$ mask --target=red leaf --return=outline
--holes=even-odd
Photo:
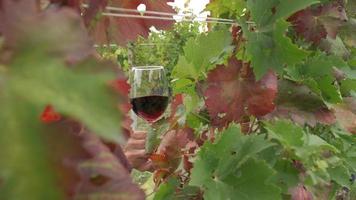
[[[54,122],[61,120],[61,115],[55,111],[53,107],[51,105],[47,105],[44,110],[42,114],[41,115],[41,121],[45,123],[49,123]]]
[[[97,14],[100,11],[105,10],[103,9],[107,6],[108,2],[107,0],[90,0],[88,4],[89,6],[90,7],[86,9],[84,13],[84,21],[87,27],[91,26],[90,25],[90,24]]]
[[[341,1],[337,1],[316,7],[307,8],[307,9],[300,11],[296,13],[288,19],[293,25],[298,35],[302,37],[307,41],[311,42],[315,44],[319,44],[321,40],[326,38],[328,36],[335,38],[338,32],[339,27],[341,26],[343,22],[347,20],[346,12],[343,4]]]
[[[335,113],[336,119],[343,128],[354,134],[356,134],[356,102],[355,98],[350,97],[344,99],[344,104],[336,105],[333,108],[333,109]]]
[[[116,199],[139,200],[144,199],[144,193],[131,180],[128,169],[125,166],[125,158],[121,155],[112,153],[109,148],[98,138],[85,129],[82,125],[70,120],[62,120],[61,122],[51,124],[45,127],[48,129],[44,135],[47,147],[50,153],[49,159],[57,175],[59,184],[67,196],[67,199],[91,199],[95,197],[98,199]]]
[[[298,186],[292,189],[291,194],[292,195],[291,199],[294,200],[312,200],[313,198],[312,194],[302,185],[301,185],[299,186]]]
[[[39,6],[38,1],[34,0],[20,0],[16,1],[10,0],[0,0],[0,35],[3,35],[6,39],[6,46],[13,46],[17,38],[22,34],[18,31],[23,27],[18,23],[30,20],[37,14],[39,10]]]
[[[80,6],[82,2],[83,4],[83,1],[81,0],[50,0],[50,3],[53,4],[57,4],[59,6],[65,6],[73,8],[77,10],[78,11],[80,11]]]
[[[151,159],[152,159],[155,168],[158,169],[164,168],[172,172],[177,168],[181,160],[182,154],[184,152],[182,152],[189,142],[194,141],[194,137],[193,130],[189,128],[183,128],[185,129],[173,130],[172,130],[166,133],[163,137],[160,144],[157,149],[157,150]]]
[[[317,123],[329,125],[335,123],[335,117],[333,112],[327,108],[319,96],[310,91],[310,90],[307,86],[301,85],[296,84],[290,81],[282,80],[278,84],[279,86],[278,91],[278,95],[276,99],[276,109],[271,113],[264,117],[265,119],[282,118],[286,118],[291,120],[303,126],[307,124],[314,127]]]
[[[120,94],[122,95],[126,95],[127,96],[129,94],[130,86],[127,82],[127,80],[125,79],[117,79],[113,81],[110,84],[111,87]]]
[[[219,127],[223,127],[227,125],[231,122],[241,122],[242,117],[248,115],[254,115],[258,117],[262,116],[274,110],[275,107],[273,102],[277,92],[277,78],[274,72],[268,72],[260,81],[256,82],[251,69],[247,63],[244,67],[242,62],[233,57],[229,61],[228,66],[220,65],[209,73],[207,81],[208,87],[204,92],[206,105],[212,120],[212,125]]]
[[[135,40],[139,35],[144,37],[148,36],[150,26],[154,26],[158,29],[165,29],[171,26],[174,23],[171,21],[158,20],[150,19],[134,18],[112,17],[103,16],[90,31],[96,42],[96,43],[101,44],[105,43],[116,42],[122,45],[126,44],[129,41]],[[154,1],[148,0],[111,0],[111,6],[119,7],[121,8],[136,9],[138,5],[142,3],[146,5],[147,10],[153,11],[166,12],[174,13],[174,10],[167,4],[168,0],[158,0]]]

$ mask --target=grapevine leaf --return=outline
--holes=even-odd
[[[274,166],[275,171],[277,172],[273,179],[277,184],[278,182],[278,186],[282,188],[283,193],[287,194],[289,189],[298,185],[299,181],[299,172],[292,164],[292,162],[285,160],[283,160],[279,159]]]
[[[334,103],[338,103],[342,102],[342,98],[341,94],[337,85],[334,85],[334,79],[328,76],[329,77],[323,77],[323,78],[319,80],[318,85],[321,93],[324,99],[328,102]]]
[[[238,173],[230,177],[226,181],[234,187],[235,191],[237,190],[237,195],[235,192],[235,199],[268,199],[274,200],[281,199],[280,194],[280,189],[268,180],[275,172],[263,161],[257,161],[250,158],[245,164],[241,166]],[[257,195],[256,190],[259,191]]]
[[[311,192],[307,190],[307,188],[303,185],[298,185],[298,186],[291,189],[291,199],[294,200],[312,200],[313,198],[313,196]]]
[[[333,108],[335,112],[337,122],[346,130],[354,134],[356,133],[356,117],[355,102],[354,98],[346,98],[343,104],[335,105],[334,104]]]
[[[265,119],[280,118],[286,118],[302,126],[307,124],[313,127],[320,123],[329,125],[335,123],[335,118],[334,113],[330,110],[326,106],[319,95],[313,93],[307,86],[303,85],[296,84],[290,81],[285,80],[281,80],[278,84],[278,95],[276,99],[276,108],[273,112],[269,114],[264,117]]]
[[[121,139],[119,120],[120,120],[120,112],[116,107],[116,102],[115,95],[109,93],[109,82],[117,77],[115,73],[106,63],[101,69],[96,68],[98,62],[93,59],[84,62],[76,67],[71,68],[67,68],[62,58],[69,58],[73,61],[82,58],[92,51],[88,38],[82,36],[84,33],[80,26],[79,16],[71,11],[64,10],[59,12],[48,13],[45,20],[38,19],[38,24],[34,23],[31,28],[25,31],[23,35],[19,36],[18,46],[16,48],[15,57],[11,63],[8,73],[10,78],[7,86],[17,94],[23,98],[28,100],[37,105],[43,106],[49,104],[53,105],[56,111],[62,114],[71,116],[82,121],[92,130],[99,135],[112,140],[117,141]],[[62,27],[61,30],[48,28],[55,22]],[[50,31],[44,36],[38,32],[47,29]]]
[[[294,124],[289,121],[283,120],[279,120],[274,122],[266,122],[266,128],[268,131],[270,137],[278,141],[284,146],[290,149],[295,149],[298,156],[303,159],[308,159],[304,156],[310,155],[314,153],[319,153],[323,150],[327,149],[334,152],[339,152],[333,145],[331,145],[318,136],[313,134],[307,134],[301,127]]]
[[[351,92],[356,92],[356,79],[345,79],[340,82],[340,89],[343,96],[349,96],[353,93]]]
[[[274,38],[276,45],[276,51],[275,55],[279,54],[280,55],[282,60],[288,65],[293,65],[299,62],[308,56],[309,54],[308,52],[299,48],[295,45],[292,43],[291,39],[286,36],[285,37],[285,32],[290,24],[285,21],[280,20],[282,21],[277,21],[276,26],[276,28],[274,32]]]
[[[153,199],[154,200],[169,200],[174,199],[174,195],[179,183],[177,179],[173,178],[170,178],[167,182],[161,185],[160,186]]]
[[[257,79],[260,79],[270,68],[281,74],[285,66],[288,65],[292,66],[297,63],[301,61],[310,54],[306,51],[301,49],[292,43],[291,39],[286,36],[285,32],[289,24],[283,20],[278,20],[274,25],[273,32],[269,33],[259,32],[249,32],[246,27],[243,26],[244,33],[247,38],[249,42],[246,46],[248,52],[251,56],[251,63],[255,74]]]
[[[180,56],[177,64],[174,68],[172,72],[172,77],[176,78],[180,80],[188,79],[189,82],[189,78],[196,80],[199,78],[200,74],[200,70],[199,70],[192,64],[188,62],[184,56]],[[185,80],[184,82],[186,82]]]
[[[169,21],[150,19],[140,19],[119,17],[115,17],[101,16],[95,24],[91,24],[90,31],[91,35],[93,36],[97,44],[104,44],[114,42],[124,45],[128,42],[134,40],[139,36],[147,37],[151,26],[154,26],[158,29],[164,29],[170,27],[174,22]],[[138,5],[142,3],[146,5],[146,9],[150,11],[156,11],[163,12],[174,13],[174,10],[167,4],[168,0],[159,0],[155,1],[147,0],[115,0],[110,2],[112,6],[128,9],[136,9]]]
[[[253,20],[256,24],[260,28],[269,24],[273,14],[272,8],[276,6],[277,5],[279,1],[277,0],[248,0],[247,3],[247,7],[251,12],[251,16]]]
[[[76,73],[69,69],[64,67],[63,64],[55,60],[49,60],[44,57],[40,56],[37,60],[42,62],[33,62],[33,57],[29,60],[25,56],[18,59],[13,63],[11,68],[12,78],[9,85],[18,95],[31,101],[39,105],[43,105],[50,103],[55,107],[58,112],[81,119],[87,126],[98,134],[108,139],[116,141],[121,138],[118,121],[120,118],[119,112],[115,107],[115,99],[107,91],[107,83],[110,79],[114,79],[113,74],[105,74],[93,76],[92,74],[84,73]],[[80,97],[78,94],[82,94]],[[101,121],[101,123],[96,122]]]
[[[276,12],[274,18],[276,19],[289,17],[290,16],[296,12],[319,2],[318,0],[286,0],[288,1],[281,0],[279,5],[276,8]]]
[[[335,167],[333,168],[329,168],[328,171],[329,175],[330,173],[330,178],[335,181],[335,182],[341,186],[350,188],[350,183],[349,178],[350,180],[351,175],[349,171],[345,166],[341,165]]]
[[[299,36],[303,37],[306,41],[311,42],[315,44],[319,44],[321,40],[326,38],[328,36],[335,38],[337,34],[339,29],[347,18],[346,13],[344,7],[339,3],[342,1],[334,1],[336,2],[331,2],[317,7],[313,7],[300,11],[296,13],[288,19],[294,26],[295,30]]]
[[[212,0],[207,6],[207,10],[209,10],[212,14],[213,16],[218,17],[222,16],[227,13],[229,13],[230,16],[235,16],[235,15],[239,16],[243,14],[244,10],[246,7],[246,2],[243,0]]]
[[[267,124],[267,128],[270,134],[269,136],[274,139],[276,139],[280,142],[285,146],[290,148],[291,147],[302,147],[304,143],[303,138],[304,133],[302,128],[297,126],[293,127],[293,129],[290,129],[291,124],[289,122],[285,121],[278,121],[278,122],[272,125],[273,124]]]
[[[348,12],[347,13],[353,17],[356,17],[356,12],[355,14],[356,7],[356,3],[353,1],[347,1],[346,6]]]
[[[356,47],[356,38],[354,32],[355,34],[356,28],[356,19],[354,18],[352,18],[348,20],[340,29],[342,37],[343,38],[345,43],[347,46]]]
[[[126,158],[123,154],[120,146],[110,145],[111,149],[107,146],[94,135],[77,122],[67,119],[58,122],[46,125],[44,132],[45,143],[44,145],[51,154],[49,161],[53,166],[62,190],[64,191],[68,198],[81,199],[101,199],[104,197],[109,197],[113,199],[132,199],[136,200],[145,198],[143,192],[132,182],[128,173],[127,162]]]
[[[277,90],[277,79],[275,74],[271,72],[267,73],[260,81],[256,82],[248,65],[245,65],[245,69],[243,69],[242,62],[233,57],[229,61],[228,66],[220,65],[215,69],[211,71],[208,75],[207,83],[208,87],[204,92],[206,105],[212,120],[212,124],[215,126],[222,127],[233,121],[239,122],[243,116],[248,115],[262,116],[274,110],[274,104],[273,102],[275,98]]]
[[[88,4],[89,7],[83,12],[83,16],[84,22],[87,27],[89,27],[93,21],[92,21],[97,15],[99,11],[101,11],[107,6],[108,2],[107,0],[90,0]],[[80,0],[76,0],[74,1],[78,1]],[[79,4],[78,8],[80,6]],[[73,6],[72,4],[71,6]]]
[[[194,137],[193,130],[189,128],[183,128],[185,129],[180,129],[176,131],[172,130],[166,133],[163,137],[155,153],[159,159],[154,159],[154,157],[150,157],[153,162],[155,168],[158,169],[166,169],[170,171],[170,172],[174,172],[178,166],[181,160],[182,153],[182,149],[184,149],[189,142],[194,140]]]
[[[269,0],[265,1],[259,0],[247,0],[247,6],[251,13],[252,20],[256,23],[257,27],[261,29],[272,24],[276,21],[280,19],[286,18],[296,12],[309,6],[319,2],[320,1],[314,0],[287,0],[289,1]]]
[[[326,39],[323,39],[320,44],[320,48],[324,50],[325,52],[338,56],[338,57],[347,58],[350,56],[350,53],[346,47],[342,39],[338,36],[334,39],[328,36],[327,35]]]
[[[87,133],[84,137],[83,147],[94,156],[93,158],[84,161],[79,164],[79,172],[81,176],[81,183],[78,188],[75,198],[79,200],[83,199],[101,199],[105,198],[116,199],[121,199],[144,200],[144,192],[136,185],[132,181],[127,169],[122,164],[118,158],[95,136]]]
[[[0,143],[2,147],[0,154],[0,178],[3,182],[0,186],[0,199],[27,199],[31,200],[42,199],[63,199],[62,195],[58,189],[55,177],[49,163],[45,160],[49,157],[45,147],[43,139],[40,134],[41,128],[39,119],[40,109],[27,102],[13,96],[6,96],[2,93],[0,96],[1,107],[0,120],[0,124],[2,132],[0,135]],[[47,186],[44,191],[43,186]]]
[[[192,38],[188,40],[184,48],[184,53],[186,61],[183,60],[183,65],[187,61],[192,65],[194,70],[192,75],[190,77],[194,78],[195,80],[205,72],[212,68],[216,64],[220,64],[224,61],[222,59],[227,52],[228,56],[232,50],[231,44],[232,40],[231,35],[229,31],[224,29],[225,30],[214,31],[210,32],[206,35],[201,35],[197,38]],[[184,73],[186,74],[191,72],[187,70],[187,65],[184,66],[180,66],[178,70],[177,68],[177,73],[181,74]]]
[[[274,172],[263,162],[252,159],[253,155],[271,146],[261,136],[243,136],[240,131],[239,127],[231,126],[220,134],[221,137],[217,139],[215,143],[206,142],[202,147],[197,156],[192,172],[190,185],[203,186],[205,200],[206,199],[280,199],[278,187],[267,181]],[[231,158],[235,160],[235,165],[230,165]],[[227,171],[221,170],[222,169],[226,169],[225,166],[230,166]],[[257,190],[260,192],[257,196],[255,192]]]
[[[326,103],[339,103],[343,100],[340,92],[339,86],[334,83],[335,79],[333,74],[334,68],[345,70],[349,70],[349,66],[341,58],[334,56],[328,56],[319,52],[318,54],[314,56],[309,58],[303,65],[288,69],[287,72],[292,79],[297,81],[302,82],[308,86],[312,91],[321,96]]]
[[[18,1],[2,0],[0,7],[0,19],[1,17],[0,26],[0,35],[4,36],[6,39],[5,45],[11,47],[15,45],[17,40],[19,36],[18,32],[21,27],[18,22],[24,21],[29,18],[34,16],[38,11],[38,1],[32,0],[25,1],[25,0]]]

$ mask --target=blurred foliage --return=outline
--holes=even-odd
[[[157,65],[164,66],[169,76],[173,68],[177,64],[179,56],[183,53],[183,48],[186,42],[191,38],[195,38],[200,33],[198,28],[202,25],[198,23],[179,22],[173,25],[172,29],[157,31],[151,31],[148,38],[140,37],[135,41],[128,43],[126,47],[114,45],[104,46],[98,46],[97,50],[104,59],[116,60],[122,69],[126,72],[133,66],[152,65]]]

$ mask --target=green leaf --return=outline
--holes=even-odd
[[[192,73],[191,77],[197,81],[197,78],[217,64],[221,64],[224,60],[225,54],[230,55],[233,49],[231,45],[232,40],[230,32],[227,30],[219,30],[210,32],[206,35],[201,35],[195,39],[189,39],[186,44],[184,48],[184,53],[186,61],[182,60],[181,63],[182,64],[190,63],[193,67],[192,71],[187,71],[187,65],[178,67],[178,69],[174,69],[175,73],[180,74],[186,75]],[[182,77],[181,75],[178,77]]]
[[[351,175],[349,171],[345,166],[341,165],[331,168],[328,169],[328,173],[330,174],[330,178],[334,181],[341,186],[350,188],[350,179]]]
[[[273,31],[265,33],[263,32],[249,32],[247,27],[242,26],[245,34],[248,39],[247,47],[247,51],[251,56],[251,60],[253,69],[257,79],[259,79],[270,69],[274,69],[277,73],[282,74],[283,72],[283,68],[287,66],[292,66],[306,58],[310,53],[301,49],[292,43],[291,39],[286,36],[285,33],[289,25],[290,24],[283,20],[278,20],[274,27]]]
[[[211,11],[212,15],[218,17],[227,13],[230,15],[228,16],[234,17],[242,15],[244,10],[246,7],[246,2],[243,0],[214,0],[216,1],[211,1],[207,6],[207,10]]]
[[[288,194],[289,193],[289,189],[294,187],[298,185],[299,183],[299,171],[293,166],[291,161],[279,159],[275,165],[273,167],[276,172],[276,174],[277,175],[273,176],[273,179],[278,185],[282,190],[284,194]]]
[[[110,80],[115,80],[115,74],[108,72],[95,74],[89,71],[87,66],[81,71],[79,66],[75,71],[68,68],[63,63],[58,60],[49,58],[44,55],[30,55],[20,55],[11,65],[9,73],[11,77],[9,81],[8,86],[19,96],[28,100],[37,105],[42,106],[49,104],[53,105],[58,112],[80,120],[90,129],[95,133],[107,139],[115,141],[122,141],[119,122],[120,118],[120,113],[116,106],[117,101],[115,100],[114,95],[110,95],[108,84]],[[97,65],[95,63],[89,63],[89,67]]]
[[[273,184],[270,180],[271,176],[275,174],[275,171],[271,168],[263,161],[258,161],[253,159],[249,159],[245,164],[240,167],[236,173],[231,176],[227,178],[226,182],[232,185],[234,189],[234,195],[232,199],[245,200],[258,200],[262,199],[269,200],[276,200],[281,199],[280,192],[280,188]]]
[[[338,86],[334,84],[334,80],[332,77],[328,76],[325,77],[319,80],[318,85],[322,95],[323,99],[328,102],[333,103],[341,103],[342,101],[342,97]]]
[[[342,39],[338,36],[334,39],[334,38],[328,36],[327,38],[322,40],[320,46],[323,50],[336,56],[343,58],[347,58],[350,56],[350,52],[349,51],[346,47]]]
[[[248,0],[247,3],[247,8],[250,10],[252,19],[256,24],[259,27],[261,27],[265,26],[269,24],[273,14],[272,12],[272,8],[276,6],[278,4],[279,0]]]
[[[251,16],[253,20],[257,25],[258,27],[262,28],[262,27],[270,25],[276,21],[280,19],[285,19],[294,13],[307,7],[314,4],[319,3],[319,1],[315,0],[247,0],[247,7],[251,12]],[[275,8],[275,14],[273,11]]]
[[[309,55],[309,52],[300,48],[294,44],[293,44],[291,39],[285,35],[286,31],[290,24],[287,22],[283,20],[279,20],[276,22],[276,26],[274,32],[274,39],[276,46],[276,50],[275,55],[279,55],[281,60],[281,61],[290,66],[294,65],[298,63],[304,59]]]
[[[346,80],[342,80],[340,84],[340,89],[343,96],[349,96],[352,92],[356,92],[356,79],[344,79]]]
[[[189,63],[184,56],[180,56],[177,64],[174,68],[172,72],[172,77],[178,79],[183,79],[189,81],[189,77],[190,78],[194,80],[198,79],[200,75],[200,71],[195,68],[193,64]],[[177,84],[182,84],[186,82],[185,80],[183,83],[179,83]],[[176,87],[179,88],[181,87]]]
[[[266,126],[266,128],[269,132],[269,136],[274,139],[278,140],[280,142],[285,146],[290,147],[299,147],[303,146],[304,142],[303,139],[304,133],[302,128],[291,123],[291,122],[283,120],[280,120],[273,123],[271,123],[265,122]]]
[[[336,56],[328,56],[322,53],[317,53],[316,55],[308,59],[305,64],[296,66],[295,68],[287,71],[288,75],[294,80],[301,82],[308,86],[313,92],[322,97],[325,103],[341,103],[342,99],[341,93],[338,85],[334,83],[335,79],[333,75],[333,68],[337,68],[343,71],[349,71],[350,69],[346,62],[345,62],[340,58]]]
[[[267,181],[273,173],[272,169],[268,167],[266,163],[252,159],[257,153],[271,146],[271,144],[264,140],[262,136],[243,136],[240,132],[240,128],[233,125],[220,134],[215,143],[206,142],[198,153],[196,162],[192,170],[191,180],[190,185],[203,186],[205,199],[279,199],[279,188]],[[255,191],[259,191],[258,195]]]
[[[257,161],[253,159],[249,159],[240,167],[233,173],[229,174],[231,175],[225,179],[220,179],[218,175],[213,173],[210,174],[210,179],[198,185],[203,185],[204,189],[204,199],[210,200],[221,199],[251,200],[260,200],[258,199],[274,200],[281,199],[280,194],[280,189],[269,181],[270,177],[274,172],[265,162],[261,161]],[[198,167],[194,167],[193,174],[200,170]],[[195,180],[192,178],[192,185],[196,184]]]
[[[304,76],[308,76],[317,79],[326,76],[332,76],[332,71],[333,67],[340,68],[340,69],[345,68],[349,68],[349,67],[346,62],[343,61],[342,58],[333,55],[329,56],[323,53],[318,53],[314,56],[309,58],[306,62],[302,67],[303,72],[302,72]]]
[[[0,188],[0,198],[12,200],[23,199],[31,200],[48,199],[63,199],[56,184],[56,180],[48,161],[48,152],[45,147],[44,140],[41,131],[41,127],[39,117],[41,111],[32,104],[28,103],[13,95],[5,97],[0,94],[0,128],[1,126],[0,143],[1,148],[0,155],[0,177],[1,181]]]
[[[183,94],[181,93],[187,94],[191,94],[195,93],[195,85],[193,81],[189,79],[183,78],[181,79],[175,80],[172,84],[173,92],[175,95],[178,94]],[[175,76],[177,75],[176,73]]]
[[[160,186],[153,199],[154,200],[172,200],[174,197],[175,191],[179,184],[178,180],[174,178],[169,178],[167,182],[161,185]]]

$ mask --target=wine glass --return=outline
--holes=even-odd
[[[130,74],[130,83],[131,87],[130,96],[130,101],[132,105],[132,109],[136,115],[143,119],[152,125],[155,122],[161,118],[167,107],[169,99],[169,89],[165,71],[163,66],[136,66],[131,69]]]

